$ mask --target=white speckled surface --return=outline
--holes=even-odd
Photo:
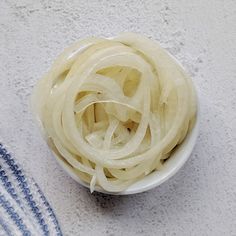
[[[0,86],[0,139],[16,157],[26,170],[31,173],[42,188],[56,212],[65,235],[148,235],[173,235],[186,236],[193,235],[232,236],[236,235],[236,77],[236,0],[210,0],[136,1],[85,1],[13,0],[0,0],[0,69],[1,73]],[[198,142],[190,159],[177,175],[159,187],[146,193],[124,197],[93,194],[76,183],[59,168],[41,137],[29,109],[29,98],[33,85],[48,69],[54,58],[70,43],[90,35],[99,35],[110,36],[123,31],[133,31],[142,33],[160,41],[162,45],[181,61],[192,76],[199,91],[201,106],[201,129]]]

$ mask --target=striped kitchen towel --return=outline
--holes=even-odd
[[[0,142],[0,236],[6,235],[15,236],[19,235],[28,236],[39,236],[43,235],[61,236],[62,234],[60,227],[52,208],[39,187],[32,178],[28,177],[16,162],[10,153],[9,154]]]

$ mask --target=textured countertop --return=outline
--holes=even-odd
[[[24,168],[35,178],[54,208],[65,235],[127,235],[167,235],[187,236],[192,235],[231,236],[236,235],[236,69],[236,0],[206,0],[140,1],[136,0],[126,1],[88,1],[10,0],[0,0],[0,69],[1,73],[0,86],[0,142],[4,143]],[[33,87],[38,79],[46,72],[57,55],[69,44],[87,36],[94,35],[110,36],[125,31],[139,32],[157,40],[175,56],[179,59],[191,75],[198,90],[201,108],[201,116],[200,133],[197,144],[188,162],[173,178],[153,190],[132,196],[107,196],[95,193],[91,195],[89,191],[79,185],[64,173],[54,160],[40,134],[29,109],[29,98]]]

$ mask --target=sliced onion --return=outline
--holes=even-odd
[[[196,101],[194,89],[191,80],[171,56],[155,42],[137,34],[126,33],[112,39],[92,38],[78,42],[67,49],[56,60],[48,74],[37,84],[33,97],[33,104],[35,112],[43,127],[44,133],[50,141],[50,146],[58,159],[79,178],[90,184],[91,193],[98,185],[108,192],[119,192],[124,190],[132,184],[155,170],[161,171],[164,160],[170,157],[173,149],[182,142],[194,124],[196,111]]]

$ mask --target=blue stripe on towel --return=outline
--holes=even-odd
[[[12,198],[21,206],[21,203],[16,192],[15,191],[15,190],[10,181],[8,181],[8,176],[7,176],[5,171],[4,170],[0,164],[0,181],[2,181],[2,183],[5,187],[5,188]]]
[[[23,172],[12,157],[2,145],[0,142],[0,182],[4,187],[13,200],[22,208],[23,206],[20,201],[26,202],[30,210],[34,216],[43,233],[42,235],[48,236],[49,234],[52,235],[49,231],[49,225],[53,224],[53,228],[54,233],[53,235],[61,236],[62,234],[61,230],[53,210],[38,185],[33,181],[33,184],[29,184]],[[14,208],[7,208],[7,204],[4,200],[4,196],[0,195],[1,198],[0,203],[3,208],[7,211],[10,217],[14,220],[15,224],[19,224],[17,220],[12,216],[19,216],[14,212]],[[13,176],[18,186],[23,197],[20,198],[17,193],[12,184],[8,179],[8,175]],[[40,204],[36,200],[36,196],[32,194],[30,187],[34,188],[34,191],[40,200],[41,206],[42,204],[48,214],[45,215],[40,209]],[[1,167],[1,158],[3,162]],[[3,166],[7,166],[6,170]],[[18,227],[20,231],[22,229]],[[29,234],[23,234],[26,235],[31,235]]]
[[[15,176],[22,191],[25,197],[25,199],[30,207],[36,218],[40,226],[43,231],[45,236],[49,235],[49,233],[47,229],[48,227],[45,223],[44,218],[43,220],[42,214],[39,209],[36,205],[36,203],[34,200],[25,177],[22,173],[22,171],[15,162],[13,158],[12,158],[10,154],[5,153],[4,148],[3,150],[5,154],[3,155],[2,156],[4,160],[11,170],[13,175]]]
[[[19,230],[24,236],[28,236],[31,235],[26,226],[23,222],[23,221],[20,216],[19,216],[15,210],[11,205],[9,201],[5,199],[4,195],[0,195],[0,205],[2,206],[5,211],[5,213],[9,215],[9,216],[15,224]]]
[[[42,191],[39,187],[37,183],[35,183],[36,188],[38,189],[38,194],[39,192],[40,197],[42,200],[44,205],[47,209],[48,212],[51,219],[54,224],[57,234],[57,236],[62,236],[62,233],[58,223],[57,219],[53,210],[50,206],[44,195]]]
[[[3,231],[4,229],[5,234],[8,236],[12,236],[12,235],[9,228],[8,227],[6,223],[0,215],[0,225],[2,229]]]

